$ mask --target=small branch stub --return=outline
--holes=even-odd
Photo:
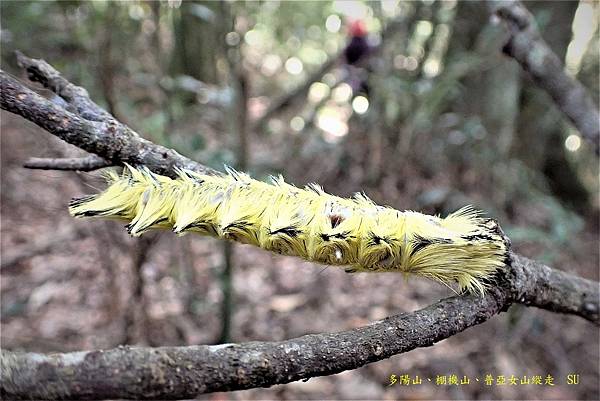
[[[79,158],[31,158],[26,161],[23,166],[30,169],[57,170],[87,171],[91,171],[111,166],[112,163],[96,155],[90,155],[90,156]]]

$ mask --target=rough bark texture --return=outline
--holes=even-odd
[[[393,316],[364,327],[338,333],[308,335],[280,342],[257,342],[211,346],[144,348],[119,348],[107,351],[95,351],[53,355],[2,353],[2,395],[14,397],[53,398],[161,398],[172,399],[191,398],[201,393],[262,387],[341,372],[420,347],[428,346],[486,320],[501,310],[505,303],[504,293],[498,291],[483,298],[473,296],[449,298],[414,313]]]
[[[534,306],[555,312],[573,314],[580,316],[600,326],[599,315],[599,283],[574,276],[563,271],[553,269],[540,263],[519,255],[511,253],[511,264],[514,277],[511,281],[514,287],[513,292],[514,301],[521,304]]]
[[[29,79],[33,82],[38,82],[62,98],[68,105],[66,109],[79,115],[86,120],[95,121],[102,121],[111,120],[113,117],[107,112],[92,101],[86,89],[73,84],[61,76],[62,75],[44,60],[28,58],[20,52],[16,52],[17,61],[18,65],[26,71]]]
[[[96,110],[100,108],[84,95],[82,91],[73,89],[74,85],[64,83],[59,73],[42,60],[27,59],[32,65],[40,68],[27,67],[27,71],[36,70],[35,80],[45,85],[52,90],[66,102],[68,111],[60,105],[52,102],[29,89],[5,72],[0,69],[0,105],[2,109],[18,114],[63,140],[84,150],[97,155],[116,165],[124,163],[135,165],[144,164],[157,173],[173,176],[177,167],[209,174],[222,174],[214,170],[193,161],[172,150],[143,139],[134,131],[114,119],[107,113],[101,114]],[[103,114],[102,120],[87,119],[86,117],[97,118]],[[24,60],[25,56],[21,55],[19,59]],[[78,96],[71,95],[77,91]],[[47,79],[39,78],[46,75]]]
[[[499,271],[492,287],[484,296],[466,295],[449,298],[413,313],[396,315],[360,328],[342,332],[315,334],[279,342],[257,342],[211,346],[140,348],[121,347],[113,350],[52,354],[19,353],[1,350],[0,396],[7,399],[101,399],[105,398],[160,399],[192,398],[200,393],[262,387],[336,373],[351,369],[420,347],[426,347],[491,318],[516,302],[580,316],[598,324],[599,290],[597,283],[560,272],[512,253],[506,268]],[[144,140],[128,128],[109,117],[102,121],[87,120],[76,112],[91,107],[87,97],[62,97],[75,112],[70,112],[38,95],[4,72],[0,71],[1,108],[22,116],[62,139],[116,164],[124,161],[134,164],[144,164],[157,173],[173,175],[177,166],[205,172],[215,172],[168,149]],[[61,89],[69,85],[47,85],[61,96]],[[52,82],[49,78],[40,82]]]
[[[573,78],[566,74],[562,62],[552,51],[540,35],[532,15],[519,1],[502,1],[490,3],[495,9],[495,15],[506,23],[509,33],[509,38],[503,49],[505,53],[518,61],[523,69],[528,72],[539,87],[543,89],[550,95],[557,106],[587,140],[591,142],[596,152],[600,152],[600,118],[597,107],[583,85]]]

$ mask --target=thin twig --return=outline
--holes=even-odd
[[[134,165],[145,165],[152,170],[160,174],[176,176],[176,168],[187,169],[207,174],[222,174],[210,168],[195,162],[181,155],[174,150],[153,143],[142,138],[135,132],[125,125],[118,122],[112,118],[105,121],[92,121],[72,112],[68,111],[44,98],[26,87],[17,80],[0,69],[0,108],[18,114],[68,143],[72,144],[84,150],[102,157],[114,164],[120,164],[124,162]]]
[[[111,166],[112,163],[96,155],[88,155],[90,156],[78,158],[31,158],[24,162],[23,167],[31,169],[56,170],[91,171]]]
[[[327,60],[319,69],[314,72],[305,80],[295,88],[289,91],[272,102],[272,103],[261,117],[254,122],[252,130],[257,131],[262,129],[265,124],[272,118],[286,109],[299,99],[306,95],[310,87],[313,83],[318,81],[330,70],[340,62],[343,56],[343,53],[338,53]]]

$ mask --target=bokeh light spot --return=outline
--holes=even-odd
[[[327,30],[328,31],[332,33],[338,33],[341,27],[341,19],[338,15],[334,14],[327,16],[325,26]]]
[[[296,116],[292,118],[290,122],[290,126],[292,129],[293,130],[297,132],[301,131],[304,127],[305,126],[305,122],[303,118],[299,116]]]
[[[309,101],[313,103],[317,103],[324,99],[325,97],[329,95],[330,91],[330,87],[324,83],[320,82],[315,82],[310,86],[308,96]]]
[[[301,60],[296,57],[291,57],[286,61],[285,65],[285,69],[291,74],[296,75],[300,74],[303,70],[303,64]]]
[[[568,151],[572,152],[576,152],[581,146],[581,137],[575,134],[571,134],[566,138],[565,143],[565,147]]]
[[[333,100],[339,103],[344,103],[349,101],[352,95],[352,89],[350,85],[346,83],[342,83],[336,87],[333,91],[332,96]]]
[[[369,102],[367,98],[363,96],[356,96],[352,102],[352,107],[355,112],[359,114],[365,114],[369,107]]]

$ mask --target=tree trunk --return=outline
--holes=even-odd
[[[219,42],[218,30],[213,26],[217,21],[218,3],[194,1],[184,1],[175,16],[174,21],[175,46],[172,58],[171,69],[172,75],[188,75],[206,83],[216,84],[218,80],[216,64],[218,48],[215,44]]]
[[[581,212],[587,212],[589,194],[583,185],[574,168],[566,157],[564,144],[566,125],[561,113],[556,109],[551,99],[544,91],[529,82],[523,91],[521,108],[522,112],[518,124],[518,136],[513,147],[514,154],[535,171],[543,171],[554,194],[566,203]],[[571,36],[571,26],[578,3],[567,1],[556,1],[554,2],[530,2],[526,5],[536,17],[542,36],[559,58],[563,61]]]

